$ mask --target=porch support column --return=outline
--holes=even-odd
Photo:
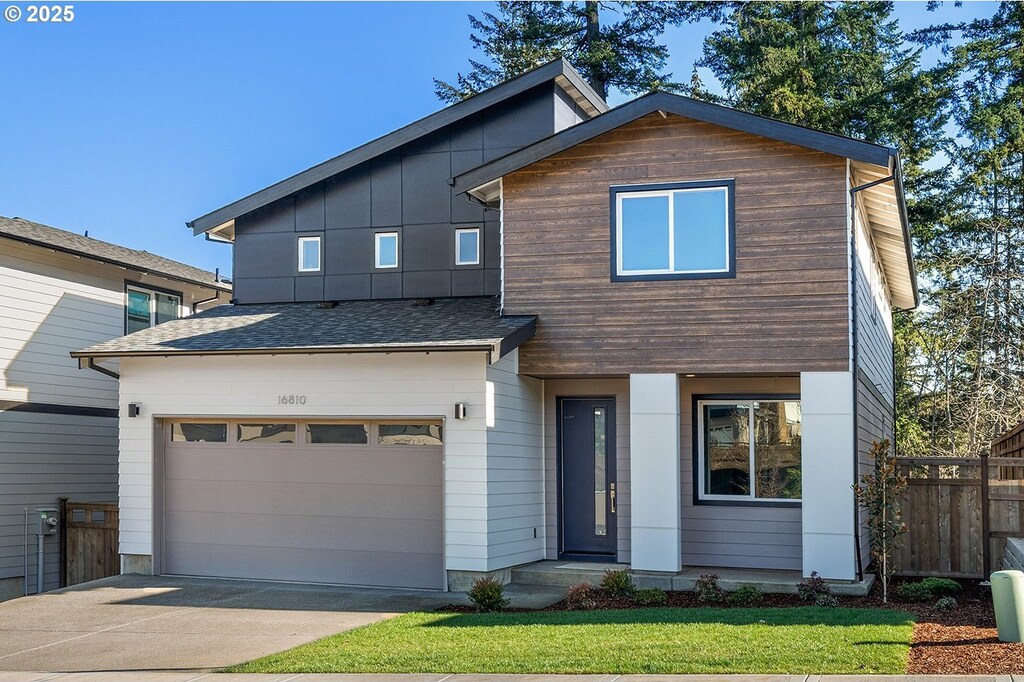
[[[681,518],[679,378],[677,374],[630,374],[630,439],[631,567],[636,570],[678,572],[681,568]]]
[[[803,372],[801,376],[802,438],[802,563],[804,576],[815,570],[825,579],[856,580],[854,495],[851,488],[855,482],[853,380],[853,372]]]

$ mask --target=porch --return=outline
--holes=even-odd
[[[635,582],[640,588],[656,588],[675,591],[692,591],[698,578],[702,575],[712,573],[718,576],[720,587],[726,591],[733,591],[742,586],[752,586],[764,593],[775,594],[796,594],[796,586],[803,579],[800,570],[719,568],[685,566],[678,572],[630,571]],[[629,564],[545,560],[513,568],[511,572],[512,584],[523,586],[567,587],[584,582],[597,586],[605,571],[629,569]],[[833,593],[839,596],[867,596],[876,577],[872,574],[867,574],[862,581],[829,581]]]

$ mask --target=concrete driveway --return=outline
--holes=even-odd
[[[0,603],[0,671],[33,671],[72,672],[131,670],[189,671],[214,669],[242,662],[409,611],[430,610],[449,603],[465,603],[464,593],[398,591],[244,581],[127,575],[109,578],[41,595]]]

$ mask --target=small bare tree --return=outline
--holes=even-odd
[[[890,441],[886,439],[872,443],[871,456],[875,464],[872,473],[862,476],[859,483],[852,486],[859,505],[868,512],[868,531],[871,544],[871,554],[876,563],[883,590],[883,601],[887,602],[889,579],[896,569],[893,554],[901,537],[907,529],[900,516],[899,499],[907,488],[907,479],[900,472],[890,450]]]

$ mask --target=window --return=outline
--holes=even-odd
[[[311,444],[368,444],[367,426],[363,424],[306,424],[307,442]]]
[[[321,270],[321,242],[320,237],[298,237],[298,270],[301,272],[314,272]]]
[[[180,318],[181,299],[180,295],[145,289],[134,286],[128,286],[126,294],[126,333],[131,333],[154,326],[166,321]]]
[[[172,424],[171,431],[171,442],[194,442],[227,443],[227,423],[195,423],[177,422]]]
[[[382,232],[375,234],[375,268],[398,268],[398,232]]]
[[[470,228],[466,229],[456,229],[455,234],[456,266],[468,265],[478,265],[480,262],[480,232],[479,228]]]
[[[614,280],[714,277],[728,277],[733,275],[733,180],[612,187],[613,217],[612,271]]]
[[[801,500],[801,403],[797,400],[764,399],[760,400],[708,400],[698,402],[698,466],[700,475],[699,496],[700,500],[791,502]]]
[[[379,424],[378,429],[378,444],[383,445],[442,445],[442,428],[440,424],[406,423],[408,424]]]
[[[296,423],[249,423],[237,425],[237,442],[242,443],[271,444],[295,443]]]

